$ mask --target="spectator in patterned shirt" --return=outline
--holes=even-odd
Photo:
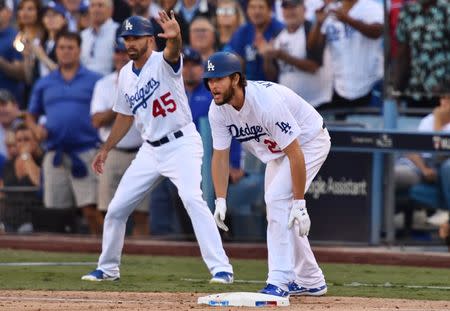
[[[400,13],[396,32],[399,43],[395,86],[398,90],[402,91],[413,97],[408,100],[408,106],[436,106],[439,102],[439,94],[443,92],[444,88],[450,84],[450,2],[446,0],[422,0],[405,5]]]

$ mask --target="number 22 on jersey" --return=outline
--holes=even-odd
[[[177,106],[173,98],[171,98],[171,93],[167,92],[158,99],[158,98],[153,101],[152,113],[155,118],[159,116],[166,117],[167,113],[172,113],[176,110]]]

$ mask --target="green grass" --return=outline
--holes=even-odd
[[[121,275],[121,281],[96,283],[80,281],[81,276],[96,266],[28,266],[22,267],[0,266],[0,289],[63,290],[132,291],[171,292],[217,292],[224,291],[224,287],[219,285],[210,285],[207,281],[210,276],[205,266],[200,258],[185,257],[140,256],[125,255],[122,260]],[[336,296],[349,296],[395,298],[435,300],[450,300],[450,289],[419,288],[413,289],[404,286],[439,286],[450,287],[450,269],[443,269],[364,265],[336,264],[321,264],[329,286],[329,295]],[[95,254],[55,253],[5,250],[0,250],[0,263],[13,262],[96,262],[99,257]],[[266,260],[233,260],[236,279],[265,281],[267,271]],[[226,291],[255,291],[261,288],[264,284],[244,283],[237,283],[226,287]],[[356,287],[348,286],[354,282],[370,284],[375,286]],[[201,279],[198,281],[186,281],[182,278],[191,279]],[[392,287],[379,286],[387,283]]]

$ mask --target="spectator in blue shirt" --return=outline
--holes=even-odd
[[[90,103],[95,83],[100,79],[100,75],[90,71],[80,65],[80,49],[81,39],[78,33],[62,32],[56,37],[56,53],[59,69],[54,71],[37,81],[33,89],[29,105],[29,113],[26,120],[40,141],[45,139],[47,150],[43,163],[44,189],[44,205],[49,208],[68,208],[75,205],[81,209],[88,223],[91,233],[99,234],[101,230],[102,217],[96,208],[97,196],[97,178],[89,166],[96,153],[96,146],[99,141],[96,129],[91,125],[90,110]],[[42,115],[46,116],[45,126],[37,125],[35,119]]]
[[[232,51],[240,55],[245,62],[246,76],[248,80],[267,80],[263,68],[263,58],[259,50],[265,46],[265,43],[276,37],[284,27],[282,23],[272,17],[273,0],[249,0],[247,6],[248,22],[239,28],[232,37],[229,43],[224,49],[226,51]]]
[[[13,12],[13,0],[0,0],[0,89],[8,89],[15,97],[19,99],[19,93],[20,81],[24,79],[24,68],[21,54],[14,48],[13,43],[16,36],[17,32],[10,24]]]

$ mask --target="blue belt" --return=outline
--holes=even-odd
[[[151,141],[147,140],[145,141],[154,147],[157,147],[167,143],[170,141],[168,136],[166,136],[162,138],[161,139],[156,141]],[[183,132],[180,130],[178,131],[173,133],[173,134],[176,140],[177,139],[183,136]]]

